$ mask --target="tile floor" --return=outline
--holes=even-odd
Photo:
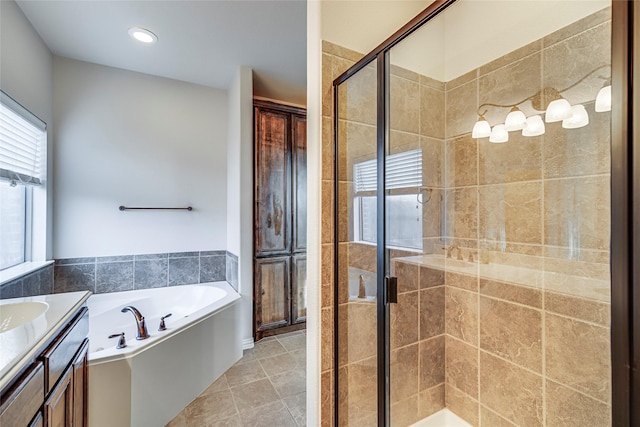
[[[273,337],[265,338],[255,344],[254,348],[244,351],[243,357],[221,377],[210,386],[175,417],[166,427],[215,427],[222,426],[273,427],[306,426],[306,331],[297,331]]]

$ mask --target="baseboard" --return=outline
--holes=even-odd
[[[242,346],[243,350],[245,350],[250,349],[254,347],[254,342],[253,338],[242,339]]]

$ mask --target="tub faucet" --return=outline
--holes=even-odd
[[[126,313],[124,312],[130,311],[134,316],[136,320],[137,326],[137,335],[136,340],[142,340],[148,338],[149,334],[146,325],[145,318],[141,314],[135,307],[131,306],[127,306],[122,308],[121,312]]]
[[[364,276],[361,273],[359,276],[359,287],[358,298],[362,299],[365,298],[366,298],[366,293]]]

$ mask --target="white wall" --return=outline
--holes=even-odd
[[[52,185],[52,170],[53,112],[52,54],[13,0],[2,0],[0,6],[0,88],[47,124],[48,132],[47,150],[49,154],[45,187],[50,189]],[[51,197],[47,197],[44,190],[34,202],[34,208],[42,210],[42,220],[35,222],[33,233],[40,238],[34,245],[34,260],[42,260],[51,258],[52,250],[52,230],[51,226],[52,210]]]
[[[253,184],[253,102],[252,98],[253,86],[252,69],[245,67],[239,67],[229,88],[228,97],[229,123],[227,153],[227,250],[238,256],[238,276],[239,290],[242,300],[241,313],[241,330],[243,342],[246,346],[253,342]]]
[[[226,91],[63,58],[55,56],[53,70],[54,92],[54,218],[53,254],[55,258],[226,249],[227,181],[227,100]],[[154,211],[122,212],[117,209],[121,206],[176,207],[193,206],[194,211]]]

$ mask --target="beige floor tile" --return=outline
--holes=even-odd
[[[287,397],[282,399],[285,405],[294,419],[298,426],[306,426],[306,391],[298,394]]]
[[[278,340],[283,346],[287,351],[301,350],[306,348],[306,334],[298,334],[294,335],[285,337],[278,337]]]
[[[282,402],[278,400],[278,401],[267,404],[262,406],[249,409],[240,414],[241,421],[243,426],[250,427],[297,427],[297,426],[291,415]]]
[[[267,377],[262,367],[258,361],[254,360],[249,362],[233,365],[225,374],[225,376],[229,386],[232,387],[242,384],[244,384],[258,380]]]
[[[206,427],[241,427],[242,425],[239,415],[235,415],[224,419],[207,422]]]
[[[233,397],[240,413],[254,407],[277,401],[280,399],[274,387],[267,378],[246,384],[236,386],[231,388],[231,392],[233,393]]]
[[[221,391],[227,390],[229,389],[229,385],[225,375],[223,375],[220,377],[205,390],[200,396],[208,395],[214,393]]]
[[[212,421],[228,418],[237,414],[237,411],[231,391],[227,390],[203,396],[197,398],[187,406],[185,411],[187,427],[201,427]]]
[[[306,391],[306,375],[304,370],[299,369],[274,376],[269,378],[281,398],[291,396]]]
[[[175,418],[168,423],[165,427],[186,427],[186,419],[185,410],[183,409]]]
[[[300,350],[290,351],[289,353],[296,361],[297,365],[302,368],[306,367],[306,349],[302,349],[304,350]]]
[[[268,341],[264,341],[267,339],[264,339],[255,344],[255,345],[251,352],[257,359],[261,359],[274,356],[281,354],[286,353],[286,350],[280,343],[277,339],[274,338]]]
[[[297,365],[296,359],[288,353],[283,353],[283,354],[259,360],[259,361],[268,377],[276,375],[296,369]]]

